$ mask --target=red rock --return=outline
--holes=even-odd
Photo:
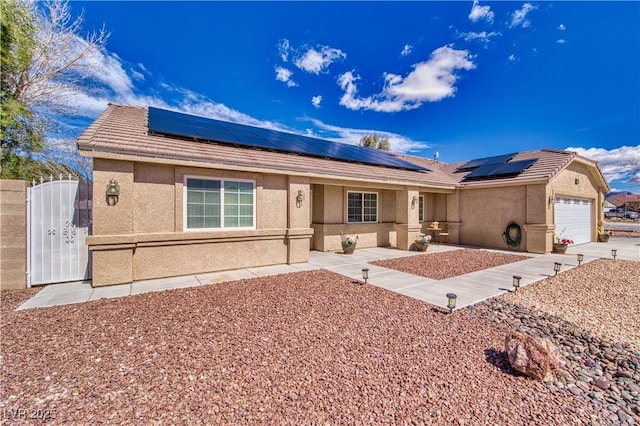
[[[509,361],[512,367],[526,375],[538,380],[547,381],[552,381],[554,377],[553,371],[559,369],[559,356],[557,350],[550,340],[534,336],[528,336],[517,332],[507,334],[505,341],[505,351],[507,352]]]

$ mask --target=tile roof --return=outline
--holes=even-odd
[[[98,117],[78,139],[78,147],[85,155],[108,158],[123,156],[145,157],[153,161],[167,162],[172,161],[192,163],[196,167],[207,167],[212,165],[258,171],[265,170],[309,176],[406,185],[411,184],[449,189],[522,184],[548,181],[575,159],[595,166],[606,187],[606,182],[595,162],[579,156],[574,152],[546,149],[518,153],[510,161],[538,159],[533,165],[518,175],[487,180],[463,181],[467,172],[456,172],[457,168],[466,162],[450,164],[405,154],[393,154],[399,158],[427,168],[429,172],[414,171],[340,161],[287,153],[269,151],[160,135],[149,135],[148,130],[148,109],[144,107],[125,106],[110,104],[106,110]]]
[[[131,155],[149,158],[183,160],[199,163],[227,165],[250,169],[264,169],[331,178],[348,178],[354,180],[443,187],[451,189],[455,188],[455,182],[447,175],[439,171],[427,172],[403,170],[378,166],[353,163],[293,154],[238,147],[229,145],[204,142],[159,135],[149,135],[147,126],[148,120],[147,108],[116,105],[111,104],[78,139],[78,148],[86,155],[97,157],[109,157],[109,154]]]

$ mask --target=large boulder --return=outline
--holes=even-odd
[[[529,336],[518,332],[514,332],[507,335],[505,341],[505,351],[507,352],[509,361],[512,367],[516,370],[535,379],[547,382],[554,380],[553,371],[559,369],[559,355],[557,349],[550,340],[534,336]]]

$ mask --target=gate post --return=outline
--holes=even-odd
[[[26,204],[27,182],[20,180],[4,180],[0,181],[0,289],[18,289],[26,287],[27,256],[27,209]]]

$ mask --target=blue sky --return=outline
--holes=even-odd
[[[375,132],[389,136],[393,150],[433,158],[437,151],[441,161],[454,162],[490,155],[548,147],[574,150],[599,162],[613,189],[640,192],[640,2],[207,2],[72,2],[73,11],[84,13],[86,31],[104,26],[111,34],[106,49],[94,58],[102,70],[74,101],[80,112],[76,130],[82,130],[109,102],[164,107],[190,113],[356,144],[363,135]]]

